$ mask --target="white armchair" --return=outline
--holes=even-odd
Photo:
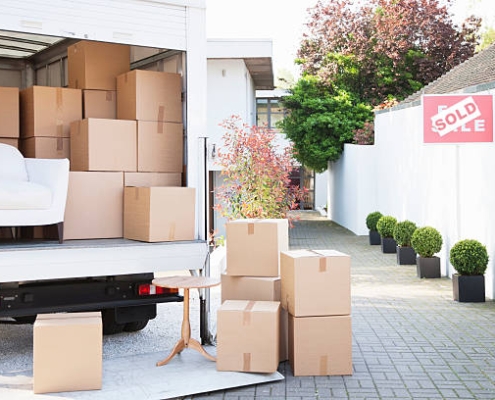
[[[0,143],[0,227],[39,226],[57,224],[58,228],[59,243],[63,242],[63,223],[67,196],[69,173],[69,159],[45,159],[25,158],[15,147]]]

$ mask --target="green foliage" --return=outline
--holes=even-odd
[[[373,113],[371,108],[360,101],[350,92],[323,85],[318,77],[306,75],[302,77],[290,91],[290,94],[282,99],[283,106],[288,110],[289,114],[277,125],[295,145],[295,158],[305,166],[319,172],[325,171],[328,167],[328,161],[337,161],[343,151],[344,143],[352,143],[355,130],[363,128],[365,122],[373,119]]]
[[[443,243],[442,235],[434,228],[429,226],[425,226],[416,229],[413,234],[411,240],[411,244],[416,253],[417,253],[422,257],[432,257],[436,253],[440,251]]]
[[[489,259],[486,247],[477,240],[470,239],[466,239],[457,242],[450,250],[450,261],[456,270],[461,275],[483,275],[486,270]]]
[[[404,220],[397,223],[394,229],[393,237],[399,246],[404,246],[411,247],[411,239],[414,232],[417,228],[416,224],[413,222],[408,220]]]
[[[218,150],[218,164],[223,168],[221,173],[224,178],[224,184],[217,188],[215,194],[218,201],[215,207],[223,216],[229,219],[254,218],[290,218],[288,211],[298,208],[298,202],[304,199],[306,191],[298,187],[290,186],[290,174],[293,168],[292,147],[288,147],[281,149],[275,144],[276,133],[263,127],[245,125],[238,116],[232,116],[220,125],[227,130],[223,136],[224,146]]]
[[[397,221],[395,217],[391,216],[382,216],[377,222],[377,230],[381,237],[388,238],[393,238],[393,235],[395,227],[397,223]]]
[[[376,231],[377,230],[377,226],[376,226],[379,219],[383,216],[381,212],[377,211],[376,211],[368,214],[366,218],[366,225],[368,229],[372,231]]]

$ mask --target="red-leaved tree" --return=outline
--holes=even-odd
[[[222,215],[230,220],[250,218],[285,218],[292,219],[288,211],[297,209],[298,203],[304,199],[305,190],[296,186],[290,186],[290,173],[293,168],[293,148],[289,145],[285,147],[276,144],[276,132],[265,127],[251,126],[246,124],[237,116],[232,116],[221,124],[225,131],[223,138],[224,145],[218,150],[218,163],[222,168],[221,174],[224,178],[224,183],[216,189],[215,195],[218,201],[215,207]]]

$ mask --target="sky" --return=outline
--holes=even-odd
[[[280,68],[288,69],[296,77],[300,70],[293,64],[308,17],[307,9],[314,6],[318,0],[251,0],[247,1],[231,0],[206,0],[206,26],[208,38],[256,38],[273,39],[273,62],[275,75]],[[453,0],[453,10],[458,18],[473,13],[481,16],[491,24],[495,24],[495,13],[494,0]]]

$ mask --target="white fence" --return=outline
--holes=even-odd
[[[486,296],[494,299],[495,285],[495,147],[495,143],[459,144],[423,144],[422,106],[418,104],[412,107],[377,113],[375,120],[375,146],[363,146],[346,144],[342,157],[336,163],[330,163],[329,218],[359,235],[368,235],[365,220],[369,212],[376,211],[396,217],[399,221],[408,219],[420,226],[430,225],[439,230],[443,237],[443,246],[440,254],[443,275],[451,276],[455,271],[448,261],[449,249],[460,239],[476,239],[486,245],[490,258],[486,275]],[[491,89],[484,94],[493,94],[495,90]]]

